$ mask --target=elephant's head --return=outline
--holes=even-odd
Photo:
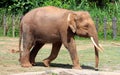
[[[67,18],[68,22],[68,24],[73,33],[74,33],[79,36],[86,37],[92,38],[91,39],[93,43],[95,48],[96,60],[96,68],[98,66],[99,56],[98,55],[98,51],[102,51],[102,47],[99,45],[98,41],[98,37],[96,28],[94,23],[88,12],[84,11],[77,11],[79,12],[69,13]]]

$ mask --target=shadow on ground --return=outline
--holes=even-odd
[[[53,67],[62,68],[71,69],[72,67],[72,65],[68,64],[55,63],[51,63],[50,66]],[[95,68],[91,66],[81,65],[82,69],[85,69],[96,70]],[[36,65],[34,66],[43,66],[45,65],[41,62],[36,62]]]

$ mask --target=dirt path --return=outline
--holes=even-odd
[[[120,75],[120,73],[112,72],[106,72],[100,71],[86,70],[82,70],[68,69],[55,69],[53,70],[48,70],[40,72],[28,72],[24,73],[14,74],[12,75]]]

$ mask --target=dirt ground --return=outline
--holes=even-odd
[[[64,51],[59,54],[60,55],[64,54],[66,56],[64,58],[60,56],[55,60],[57,61],[53,62],[52,67],[48,68],[44,67],[41,61],[39,64],[38,60],[43,60],[44,57],[45,59],[49,51],[44,51],[37,55],[40,56],[44,56],[40,58],[42,59],[37,58],[38,66],[35,66],[31,68],[23,68],[21,67],[19,62],[18,61],[19,57],[19,53],[13,53],[12,50],[18,51],[18,46],[19,40],[18,38],[0,37],[0,75],[120,75],[120,64],[119,57],[120,51],[118,51],[120,48],[119,43],[120,45],[119,41],[109,41],[103,42],[105,41],[100,41],[103,46],[108,52],[106,51],[103,52],[105,53],[100,53],[100,55],[104,55],[101,58],[102,62],[100,62],[100,69],[99,71],[95,71],[93,67],[89,66],[89,64],[93,66],[95,65],[92,63],[94,59],[92,58],[87,58],[91,56],[92,55],[79,55],[84,58],[85,56],[85,59],[80,59],[86,64],[82,64],[82,66],[83,70],[77,70],[71,69],[72,65],[70,62],[71,62],[69,55],[70,54],[66,55],[65,54],[69,52],[65,52],[66,49],[63,45],[61,49],[62,51]],[[77,49],[79,51],[84,54],[85,51],[85,54],[89,54],[90,50],[87,49],[93,49],[93,44],[89,41],[83,40],[79,40],[81,41],[76,41]],[[45,49],[51,49],[51,44],[47,44],[42,48]],[[118,53],[115,53],[108,50],[111,50],[112,50],[112,47],[116,52]],[[88,62],[88,59],[90,63],[86,63],[84,62]],[[109,56],[110,54],[114,56]],[[107,60],[107,62],[105,58],[109,59]],[[43,54],[45,55],[41,55],[41,53]],[[57,62],[58,64],[55,63]],[[85,65],[87,64],[88,66]],[[84,44],[86,45],[83,45]],[[114,61],[115,60],[117,61]]]
[[[84,70],[83,68],[83,70],[69,69],[62,69],[58,68],[60,69],[48,70],[40,72],[28,72],[24,73],[14,74],[12,75],[120,75],[120,73],[112,72],[96,71],[88,70]]]

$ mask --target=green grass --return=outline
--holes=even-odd
[[[42,60],[48,57],[51,51],[51,45],[45,45],[39,52],[36,58],[37,66],[36,66],[29,68],[25,68],[21,67],[19,61],[18,62],[19,57],[19,53],[11,53],[10,50],[13,49],[18,50],[18,38],[1,37],[0,38],[0,74],[5,75],[16,73],[23,72],[27,72],[31,71],[31,72],[47,70],[57,68],[71,68],[72,66],[72,62],[68,51],[62,45],[62,47],[58,56],[51,64],[51,67],[49,68],[44,67],[42,64]],[[120,55],[120,46],[113,45],[112,42],[117,43],[119,43],[120,41],[104,40],[100,40],[100,42],[103,46],[104,48],[104,52],[102,53],[100,53],[100,60],[99,67],[100,71],[114,71],[119,70],[120,72],[120,59],[119,61]],[[83,40],[76,40],[77,50],[79,58],[79,61],[83,68],[84,69],[86,65],[87,69],[90,69],[90,67],[94,67],[95,65],[95,60],[94,49],[92,44],[90,40],[86,39],[81,39]]]

